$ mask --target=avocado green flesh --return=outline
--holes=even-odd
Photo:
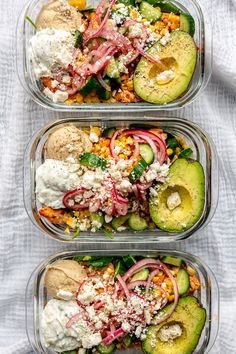
[[[206,313],[205,309],[201,308],[198,303],[196,298],[192,296],[188,296],[180,299],[175,310],[168,320],[158,325],[149,327],[146,336],[146,338],[142,345],[143,353],[150,354],[191,354],[196,348],[206,321]],[[173,325],[179,325],[182,331],[181,335],[178,337],[169,341],[162,341],[159,335],[162,328],[169,327]],[[165,315],[169,310],[172,304],[165,307],[161,314]]]
[[[161,61],[166,67],[164,68],[153,63],[152,63],[146,58],[142,57],[136,68],[134,75],[134,88],[137,95],[147,102],[159,104],[165,104],[175,100],[186,91],[193,76],[196,64],[197,53],[196,46],[192,37],[188,33],[181,31],[171,32],[168,43],[164,46],[159,43],[157,43],[147,51],[148,54]],[[172,70],[174,73],[174,77],[165,81],[157,81],[157,76],[167,70]]]
[[[167,179],[167,181],[159,188],[157,196],[151,198],[149,206],[150,216],[158,228],[171,232],[180,232],[188,229],[196,223],[201,216],[204,208],[205,192],[205,181],[203,168],[199,162],[185,159],[178,159],[171,165]],[[167,200],[170,195],[178,191],[181,200],[181,204],[172,210],[169,209],[167,205]]]

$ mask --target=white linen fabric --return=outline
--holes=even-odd
[[[24,296],[26,284],[30,274],[39,262],[49,255],[69,247],[48,238],[35,228],[29,220],[24,209],[23,200],[23,156],[26,143],[33,133],[47,122],[61,115],[41,108],[31,100],[23,90],[18,80],[15,67],[16,48],[15,28],[19,12],[27,0],[1,0],[0,43],[0,70],[1,74],[0,87],[0,112],[1,116],[0,127],[0,252],[0,353],[9,354],[30,354],[32,350],[27,340],[25,329],[25,315]],[[211,352],[215,354],[229,354],[236,353],[235,323],[236,315],[236,194],[236,51],[236,0],[204,0],[205,7],[208,7],[208,16],[214,20],[213,34],[214,40],[214,67],[212,79],[201,97],[188,107],[168,114],[189,119],[197,123],[209,133],[215,142],[218,151],[220,172],[220,192],[218,209],[211,223],[203,230],[188,240],[171,246],[171,248],[182,249],[197,255],[209,265],[218,279],[221,297],[220,306],[220,326],[218,338]]]

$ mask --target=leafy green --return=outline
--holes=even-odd
[[[36,30],[37,28],[37,27],[33,20],[28,16],[26,16],[25,18]]]
[[[118,262],[113,262],[117,264],[116,265],[114,277],[115,277],[119,274],[120,275],[124,275],[126,273],[127,269],[125,264],[122,259],[118,260]]]
[[[78,236],[80,232],[80,228],[78,227],[74,234],[72,235],[72,239],[74,239]]]
[[[73,258],[73,259],[77,261],[82,261],[89,265],[94,267],[97,268],[101,268],[106,266],[113,261],[113,257],[108,257],[90,256],[92,257],[84,256],[77,256]]]
[[[180,158],[185,158],[191,156],[193,152],[191,148],[186,148],[188,149],[184,149],[183,152],[182,150],[178,156]]]
[[[75,42],[74,47],[76,48],[80,48],[82,47],[83,35],[79,30],[76,30],[75,33]]]
[[[176,147],[179,147],[180,145],[176,139],[175,137],[170,137],[170,138],[168,137],[166,141],[167,145],[167,148],[176,149]]]

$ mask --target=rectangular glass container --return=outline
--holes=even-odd
[[[28,52],[29,41],[36,31],[29,22],[25,21],[26,15],[35,21],[43,5],[50,0],[31,0],[24,8],[19,18],[17,28],[17,69],[19,78],[25,90],[33,99],[36,102],[44,107],[54,110],[68,112],[88,111],[93,112],[110,110],[111,111],[141,111],[152,110],[159,111],[164,109],[169,110],[180,108],[192,102],[198,96],[208,83],[212,69],[212,40],[211,27],[209,24],[210,15],[204,11],[204,16],[202,7],[198,0],[189,0],[171,1],[186,13],[190,13],[193,17],[195,21],[195,32],[194,39],[198,49],[197,54],[197,61],[194,75],[190,84],[186,92],[180,97],[174,101],[165,105],[151,104],[146,102],[128,103],[120,103],[108,104],[104,103],[92,104],[76,104],[68,105],[64,103],[54,103],[47,98],[41,91],[39,86],[33,76],[30,63]],[[88,0],[87,6],[97,7],[98,0]]]
[[[155,242],[171,242],[188,238],[197,231],[208,223],[212,217],[216,208],[218,199],[218,170],[217,157],[214,145],[210,137],[195,124],[185,120],[177,118],[164,118],[137,116],[128,119],[121,115],[115,115],[110,118],[102,116],[88,120],[88,118],[68,118],[57,120],[47,125],[36,133],[31,139],[25,151],[24,166],[24,200],[26,210],[32,222],[42,231],[57,240],[65,242],[76,243],[100,243],[109,241],[112,242],[135,242],[140,243]],[[60,126],[67,123],[72,123],[79,127],[83,127],[96,126],[104,128],[112,127],[125,128],[133,124],[138,123],[145,127],[152,126],[161,128],[173,134],[184,138],[193,151],[193,158],[199,161],[203,166],[205,177],[205,198],[204,209],[202,215],[195,225],[189,229],[180,233],[171,233],[157,229],[144,231],[140,233],[128,230],[114,234],[114,238],[110,239],[103,233],[98,231],[94,233],[89,231],[81,232],[77,238],[72,239],[73,231],[70,235],[66,234],[63,227],[54,225],[44,218],[40,216],[38,212],[42,205],[36,200],[35,189],[35,183],[36,169],[42,164],[44,159],[43,155],[44,145],[47,139],[48,135]]]
[[[209,353],[216,339],[218,330],[219,314],[219,295],[217,282],[213,273],[200,259],[190,254],[179,251],[161,250],[152,250],[144,249],[129,251],[123,249],[111,250],[109,246],[105,250],[93,251],[84,250],[68,251],[56,254],[44,260],[33,272],[29,280],[26,291],[26,328],[29,341],[35,353],[46,354],[57,354],[52,350],[50,350],[43,345],[40,332],[40,328],[41,316],[43,309],[50,297],[44,287],[44,278],[46,267],[59,259],[64,259],[82,255],[99,256],[124,255],[128,254],[133,255],[146,255],[150,257],[167,255],[180,258],[184,261],[191,267],[195,269],[198,275],[201,284],[201,288],[196,295],[202,305],[206,310],[206,323],[197,346],[193,354],[204,354]],[[142,354],[141,349],[134,348],[121,352],[125,354]],[[116,350],[116,354],[120,352]]]

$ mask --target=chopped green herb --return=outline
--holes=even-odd
[[[167,143],[167,147],[172,149],[174,150],[175,148],[180,146],[178,142],[175,137],[169,137],[171,138],[167,138],[166,143]]]
[[[37,27],[33,20],[28,16],[26,16],[25,18],[36,30],[37,28]]]
[[[102,268],[106,266],[111,262],[113,261],[113,257],[105,257],[93,256],[89,257],[85,256],[78,256],[73,258],[73,260],[75,260],[79,262],[83,261],[84,262],[87,264],[96,268]]]
[[[114,237],[112,233],[105,229],[101,230],[103,231],[105,235],[109,237],[111,239],[115,238]]]
[[[74,239],[78,236],[80,232],[80,228],[78,227],[76,231],[72,236],[72,239]]]
[[[193,152],[191,148],[186,148],[188,149],[184,149],[183,152],[182,150],[178,156],[180,158],[185,158],[191,156]]]
[[[81,48],[83,39],[83,34],[78,30],[76,30],[75,33],[75,42],[74,47],[77,48]]]

